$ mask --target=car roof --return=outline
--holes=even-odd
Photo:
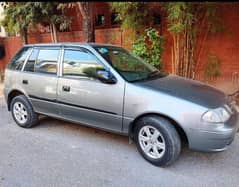
[[[45,46],[57,46],[55,47],[59,46],[63,46],[61,45],[68,46],[92,46],[90,47],[99,46],[107,46],[122,47],[118,45],[109,44],[105,43],[96,43],[90,42],[92,43],[74,42],[62,42],[60,43],[43,43],[29,44],[23,45],[26,47],[34,47],[38,46],[36,47],[40,46],[38,47]]]

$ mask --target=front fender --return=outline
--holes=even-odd
[[[178,124],[185,132],[187,134],[189,133],[189,129],[200,125],[201,115],[208,110],[204,107],[186,100],[162,93],[158,91],[152,90],[132,84],[127,84],[126,88],[125,99],[124,111],[123,116],[124,116],[123,121],[123,129],[124,133],[129,133],[130,127],[135,120],[143,116],[150,114],[157,114],[165,117],[172,120]]]

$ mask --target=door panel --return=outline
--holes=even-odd
[[[51,115],[55,115],[59,114],[59,112],[56,101],[56,97],[58,77],[57,78],[58,61],[60,54],[60,48],[53,48],[49,47],[47,48],[34,48],[25,65],[22,74],[21,83],[23,87],[26,91],[33,105],[35,111],[41,113]]]
[[[59,79],[58,83],[57,96],[57,100],[61,105],[60,109],[60,113],[62,117],[77,121],[93,126],[118,132],[122,130],[122,114],[123,106],[124,86],[124,82],[120,82],[120,81],[115,84],[106,84],[99,81],[96,77],[96,72],[105,68],[93,54],[89,51],[83,48],[76,49],[64,49],[64,56],[62,64],[62,75]]]
[[[43,75],[36,74],[30,73],[23,73],[22,78],[22,82],[24,90],[27,90],[28,96],[29,96],[34,108],[34,110],[40,113],[49,114],[58,114],[58,109],[55,102],[56,102],[57,80],[58,78],[55,76],[51,76],[43,74]],[[23,80],[28,82],[27,84],[23,84]]]
[[[58,94],[57,101],[61,104],[60,111],[62,116],[69,119],[87,124],[93,126],[114,131],[121,131],[122,127],[122,116],[123,104],[124,86],[120,84],[105,84],[95,80],[77,79],[59,78],[58,87]],[[64,85],[70,87],[70,91],[64,91],[63,89]]]

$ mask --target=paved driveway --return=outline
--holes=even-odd
[[[182,151],[181,157],[171,166],[167,168],[161,168],[153,166],[144,160],[139,154],[133,144],[128,144],[128,138],[94,129],[84,127],[79,125],[48,118],[42,119],[40,124],[34,128],[30,129],[24,129],[17,126],[13,121],[10,114],[7,110],[2,98],[0,98],[0,186],[7,187],[45,187],[92,186],[150,186],[213,186],[239,186],[239,133],[228,150],[224,152],[211,154],[192,152],[185,148]]]

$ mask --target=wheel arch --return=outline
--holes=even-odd
[[[136,125],[137,121],[141,118],[143,117],[150,116],[154,115],[162,117],[170,121],[175,128],[179,135],[181,140],[185,142],[188,146],[188,142],[189,143],[187,135],[185,131],[182,127],[177,121],[170,117],[164,114],[156,113],[146,113],[142,114],[138,116],[130,123],[128,131],[129,132],[129,136],[133,141],[134,139],[134,132]]]
[[[22,91],[15,89],[13,90],[8,94],[7,99],[7,103],[8,111],[10,111],[10,107],[12,99],[17,96],[21,95],[25,95]]]

